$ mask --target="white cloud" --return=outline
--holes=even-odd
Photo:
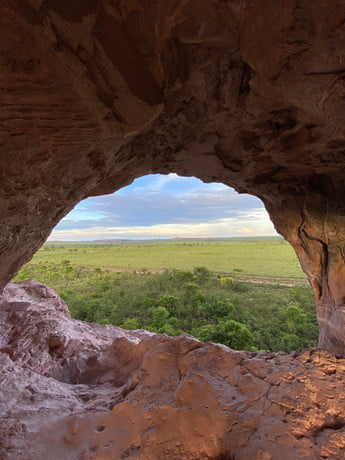
[[[246,227],[244,227],[242,228],[238,230],[237,229],[237,233],[244,235],[255,235],[255,231],[253,229]]]
[[[165,185],[170,182],[172,182],[181,179],[176,173],[171,173],[167,175],[159,175],[157,178],[154,189],[160,189]]]
[[[185,178],[172,174],[164,176],[144,176],[130,186],[112,195],[94,197],[83,201],[67,216],[59,223],[50,236],[50,240],[84,240],[120,238],[140,239],[184,237],[232,237],[241,235],[256,236],[277,235],[260,200],[252,196],[238,193],[223,184],[205,184],[195,178]]]
[[[276,235],[272,224],[267,217],[263,213],[260,219],[255,220],[255,231],[249,226],[242,226],[247,222],[236,218],[219,219],[212,222],[194,223],[181,223],[141,226],[119,227],[94,227],[66,230],[54,230],[49,239],[71,241],[120,238],[129,239],[171,238],[178,237],[200,237],[204,238],[213,237],[232,237],[241,235],[259,236]]]

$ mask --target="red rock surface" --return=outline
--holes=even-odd
[[[345,152],[344,110],[345,42],[345,0],[262,0],[15,0],[2,0],[0,6],[0,255],[0,289],[4,286],[45,240],[54,226],[80,199],[92,195],[112,192],[143,174],[176,172],[182,175],[194,175],[205,181],[221,181],[241,191],[255,194],[263,200],[278,231],[293,245],[314,289],[321,332],[318,346],[344,356],[345,343],[344,182]]]
[[[345,198],[345,105],[345,0],[0,0],[0,290],[43,243],[56,223],[84,197],[115,191],[142,174],[174,172],[208,181],[219,181],[262,198],[278,231],[293,245],[314,290],[320,327],[319,346],[340,356],[345,356]],[[0,460],[173,459],[227,459],[260,460],[345,459],[344,408],[344,360],[317,349],[292,356],[281,354],[254,355],[211,344],[203,344],[190,337],[169,338],[141,331],[127,332],[112,326],[87,324],[71,320],[65,305],[50,289],[34,283],[6,286],[1,302]]]
[[[4,460],[79,460],[83,459],[114,460],[125,458],[148,460],[202,460],[211,459],[254,460],[343,459],[345,455],[345,360],[336,358],[324,351],[312,350],[290,355],[284,354],[237,352],[220,345],[201,343],[189,335],[173,338],[142,331],[125,331],[114,326],[85,323],[71,319],[66,304],[50,289],[34,281],[7,285],[0,302],[0,359],[2,371],[0,375],[0,458]]]

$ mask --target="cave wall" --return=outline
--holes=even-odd
[[[2,288],[45,241],[53,227],[84,197],[113,192],[143,174],[173,172],[187,176],[193,175],[205,181],[219,181],[263,200],[277,230],[292,244],[314,289],[320,328],[319,347],[344,355],[344,281],[344,202],[345,132],[344,127],[345,67],[345,1],[308,0],[74,0],[2,0],[0,7],[0,85],[1,89],[0,136],[0,213],[0,284]]]

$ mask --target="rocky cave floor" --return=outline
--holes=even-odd
[[[201,342],[190,336],[184,335],[174,338],[140,330],[126,331],[111,325],[89,324],[71,319],[67,306],[52,289],[32,281],[10,284],[5,289],[0,301],[0,359],[2,370],[0,377],[0,458],[4,460],[77,460],[96,459],[101,460],[131,458],[151,460],[178,459],[288,460],[305,459],[345,459],[345,360],[315,349],[289,355],[284,353],[255,353],[233,351],[225,346]]]

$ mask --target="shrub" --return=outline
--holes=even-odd
[[[139,323],[137,319],[135,318],[126,318],[126,319],[121,326],[123,329],[132,330],[139,329]]]
[[[219,279],[219,283],[220,283],[222,287],[229,288],[234,284],[233,278],[231,277],[224,277]]]
[[[246,325],[230,319],[224,321],[220,321],[215,325],[209,324],[201,326],[192,330],[192,332],[199,340],[203,341],[221,343],[226,345],[235,350],[251,349],[253,345],[253,335]]]
[[[205,284],[207,281],[211,279],[211,273],[207,268],[203,266],[199,266],[194,268],[193,273],[196,281],[201,284]]]

